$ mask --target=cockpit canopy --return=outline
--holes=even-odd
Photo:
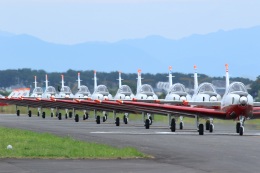
[[[40,87],[36,87],[35,89],[34,87],[33,93],[36,94],[41,95],[43,93],[43,89]]]
[[[187,95],[186,90],[185,92],[185,88],[183,84],[178,83],[173,85],[172,85],[170,89],[169,90],[169,94],[174,94],[183,95]]]
[[[228,90],[228,93],[239,94],[243,94],[247,95],[248,93],[246,88],[244,84],[240,82],[233,82],[235,83],[231,83]]]
[[[45,92],[47,93],[56,94],[56,91],[54,87],[50,86],[47,87]]]
[[[154,93],[153,89],[150,85],[146,84],[145,84],[141,86],[139,90],[139,93],[149,95],[154,95]]]
[[[81,85],[78,91],[78,93],[82,94],[86,94],[86,95],[90,94],[90,92],[87,86],[83,85]]]
[[[198,91],[197,94],[216,94],[216,91],[214,87],[211,83],[203,83],[198,87]]]
[[[61,88],[60,92],[69,93],[71,93],[71,91],[69,87],[67,86],[65,86]]]
[[[117,94],[120,94],[118,93],[130,96],[132,93],[133,95],[131,88],[130,87],[126,85],[123,85],[118,89]]]
[[[106,86],[104,85],[101,85],[97,86],[97,87],[95,91],[95,93],[97,93],[107,96],[109,95],[109,92]]]

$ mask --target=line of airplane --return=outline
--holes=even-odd
[[[200,84],[198,82],[197,67],[194,65],[194,94],[191,96],[187,93],[184,85],[180,83],[173,84],[172,79],[172,67],[169,67],[169,87],[165,99],[159,99],[150,85],[146,84],[142,84],[141,70],[138,70],[137,81],[137,91],[135,96],[130,87],[122,84],[121,72],[119,72],[119,87],[116,94],[113,98],[105,85],[97,85],[96,71],[94,71],[94,91],[92,95],[87,86],[81,85],[80,74],[78,72],[78,91],[74,96],[69,87],[64,85],[64,75],[61,76],[61,89],[57,95],[55,88],[48,85],[48,77],[46,74],[46,88],[44,92],[41,87],[37,87],[37,79],[35,76],[35,87],[31,95],[28,94],[28,89],[22,92],[15,91],[5,98],[0,98],[1,104],[13,104],[17,106],[28,106],[28,115],[31,116],[31,112],[30,107],[38,108],[38,117],[41,113],[45,119],[45,112],[41,112],[43,108],[51,108],[51,116],[54,116],[54,109],[56,109],[56,115],[61,121],[61,116],[60,109],[65,109],[66,113],[65,118],[68,118],[68,114],[70,118],[74,117],[75,121],[78,122],[79,118],[78,114],[75,114],[75,110],[84,110],[83,120],[88,119],[88,111],[93,110],[97,125],[100,124],[101,118],[97,113],[98,111],[103,112],[103,123],[107,120],[109,111],[113,113],[116,126],[120,126],[120,120],[116,113],[124,113],[123,122],[128,125],[128,120],[129,114],[141,113],[143,118],[145,128],[149,129],[152,124],[154,118],[154,114],[168,116],[170,128],[172,132],[176,132],[176,119],[179,118],[179,129],[184,129],[184,124],[183,117],[194,117],[196,122],[196,127],[200,135],[204,135],[204,124],[199,121],[205,118],[205,129],[212,133],[214,129],[213,118],[228,120],[232,119],[237,121],[236,126],[236,132],[242,136],[244,132],[244,122],[248,119],[260,118],[260,102],[253,102],[253,97],[248,93],[244,84],[240,82],[234,82],[230,84],[229,79],[228,65],[226,63],[226,91],[222,98],[217,92],[213,84],[205,82]],[[20,112],[17,108],[17,115],[19,116]],[[69,109],[73,111],[68,113]]]

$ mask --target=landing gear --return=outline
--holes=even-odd
[[[244,132],[244,125],[245,117],[244,116],[240,116],[239,119],[239,121],[236,125],[236,132],[239,133],[240,136],[242,136]]]
[[[83,120],[87,120],[89,116],[87,112],[84,112],[83,119]]]
[[[75,116],[75,122],[79,122],[79,115],[77,113]]]
[[[150,119],[146,119],[145,122],[145,128],[148,129],[150,128]]]
[[[172,132],[175,132],[176,130],[176,122],[174,117],[173,119],[172,117],[171,122],[170,128]]]
[[[96,123],[99,124],[100,124],[100,118],[99,114],[96,118]]]
[[[69,118],[72,118],[72,112],[69,112]]]
[[[68,119],[68,113],[65,113],[65,119]]]
[[[42,112],[42,118],[45,119],[45,112]]]
[[[60,112],[58,115],[58,119],[61,120],[62,120],[62,114]]]
[[[206,120],[205,127],[206,130],[210,130],[210,120]]]
[[[128,114],[126,112],[123,117],[123,120],[125,124],[128,124]]]
[[[31,117],[32,115],[32,111],[30,109],[28,112],[28,116]]]
[[[205,130],[209,130],[210,133],[212,133],[214,129],[213,118],[210,118],[210,119],[206,121],[206,126],[207,126],[208,125],[208,129],[207,128],[207,127],[205,128],[207,129]]]
[[[40,116],[40,112],[38,110],[37,114],[38,118]]]
[[[51,112],[51,116],[52,118],[54,113],[52,112]]]
[[[115,120],[115,122],[116,126],[120,126],[120,118],[118,116]]]
[[[182,130],[183,130],[184,127],[183,116],[180,116],[180,120],[179,129]]]
[[[199,135],[204,135],[204,125],[203,124],[199,124]]]

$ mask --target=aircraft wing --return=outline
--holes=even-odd
[[[260,107],[260,102],[253,102],[253,106],[256,107]]]

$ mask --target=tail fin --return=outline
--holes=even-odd
[[[229,82],[230,84],[229,78],[228,65],[229,64],[225,64],[226,70],[226,90],[229,86]]]
[[[46,73],[46,82],[45,80],[46,84],[46,90],[48,87],[48,81],[49,83],[48,79],[48,75]]]
[[[137,85],[137,91],[138,91],[142,84],[141,79],[142,79],[141,76],[141,69],[139,69],[138,72]]]
[[[122,81],[123,79],[121,77],[121,71],[119,71],[119,80],[118,78],[119,82],[119,89],[122,85]]]
[[[97,86],[97,82],[96,71],[94,69],[94,92],[96,90]]]
[[[172,82],[173,75],[172,77],[172,66],[169,66],[169,77],[168,75],[169,79],[169,87],[170,89],[173,83]]]
[[[80,74],[79,72],[78,75],[78,81],[77,79],[78,83],[78,89],[79,89],[81,85]]]
[[[35,80],[34,82],[35,86],[36,89],[37,87],[37,76],[34,76]]]
[[[61,75],[62,81],[61,79],[62,89],[64,86],[64,75],[63,74]]]
[[[198,87],[198,80],[197,71],[197,67],[198,66],[194,65],[194,89],[195,91]]]

